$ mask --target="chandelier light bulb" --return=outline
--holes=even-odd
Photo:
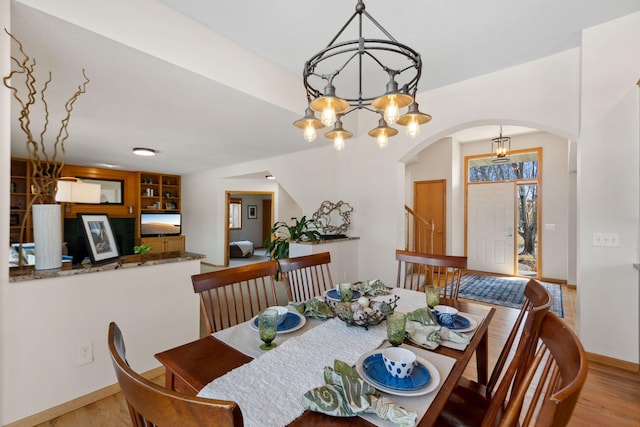
[[[392,125],[397,121],[400,116],[400,110],[397,102],[394,95],[389,99],[389,102],[384,111],[384,117],[387,124]]]
[[[405,131],[408,136],[412,138],[416,138],[420,133],[420,124],[414,116],[408,123]]]
[[[334,148],[338,151],[342,151],[344,149],[345,145],[343,136],[340,134],[338,134],[335,138],[333,144]]]
[[[304,139],[308,142],[312,142],[316,139],[317,135],[315,127],[310,121],[305,128],[304,131]]]
[[[377,136],[377,143],[380,149],[387,147],[385,146],[388,146],[389,140],[389,139],[386,133],[384,131]]]
[[[336,112],[331,99],[327,99],[327,104],[323,109],[321,115],[321,122],[326,126],[331,126],[335,123],[336,119]]]

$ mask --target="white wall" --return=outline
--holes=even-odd
[[[199,338],[199,301],[191,286],[190,275],[200,273],[199,260],[152,266],[119,269],[103,272],[4,284],[5,303],[2,308],[3,316],[3,333],[2,337],[3,361],[1,377],[3,392],[0,424],[6,424],[71,400],[117,382],[107,347],[107,330],[110,321],[116,321],[122,330],[127,346],[127,358],[135,371],[144,372],[161,365],[152,355]],[[91,364],[76,367],[75,360],[78,347],[87,344],[93,344],[94,360]]]
[[[637,363],[639,359],[639,297],[638,272],[631,265],[638,261],[639,197],[640,94],[637,84],[640,73],[640,12],[589,29],[582,34],[582,105],[581,134],[578,146],[578,321],[579,333],[587,351]],[[619,247],[593,247],[593,236],[595,232],[618,233],[620,243]],[[602,316],[604,300],[616,309],[607,311],[606,316]]]
[[[4,336],[8,329],[8,317],[4,309],[7,299],[6,293],[9,259],[9,246],[4,244],[0,246],[0,369],[6,365],[7,355],[7,348],[4,344]],[[9,198],[10,164],[10,126],[2,125],[0,129],[0,206],[6,207],[10,205]],[[0,51],[4,53],[0,55],[0,75],[5,76],[9,74],[10,66],[10,58],[4,52],[10,52],[9,37],[0,37]],[[0,90],[0,123],[6,124],[10,122],[10,92],[6,90]],[[9,209],[4,208],[0,210],[0,242],[9,242]],[[10,28],[10,0],[0,0],[0,28]],[[4,396],[9,389],[0,381],[0,397]],[[4,414],[6,409],[3,402],[0,398],[0,414]],[[0,425],[4,423],[0,419]]]

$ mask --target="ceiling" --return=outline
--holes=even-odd
[[[317,147],[327,142],[320,134],[314,144],[307,144],[292,123],[302,116],[305,104],[301,73],[305,60],[326,46],[354,11],[356,0],[327,0],[320,2],[297,0],[262,1],[158,0],[107,3],[99,0],[68,0],[50,7],[36,0],[11,0],[12,30],[42,72],[51,70],[53,75],[48,101],[52,112],[51,129],[55,129],[55,114],[82,81],[82,68],[90,79],[87,90],[74,104],[66,147],[66,163],[96,166],[112,165],[127,170],[150,170],[167,173],[184,174]],[[640,0],[518,0],[408,0],[398,1],[367,0],[366,9],[394,38],[421,53],[423,68],[419,91],[424,91],[557,53],[579,46],[582,29],[640,10]],[[93,20],[103,7],[123,8],[127,18],[144,19],[160,11],[165,23],[175,21],[176,25],[159,25],[150,39],[164,40],[163,35],[179,41],[181,35],[170,33],[188,22],[201,39],[221,36],[270,66],[243,68],[243,62],[222,58],[220,66],[243,76],[250,83],[268,84],[266,69],[271,68],[295,82],[286,95],[299,100],[299,109],[266,98],[195,71],[189,64],[166,60],[121,42],[122,38],[105,36]],[[463,142],[496,137],[497,126],[468,129],[455,136]],[[24,137],[15,120],[12,125],[12,155],[24,157]],[[134,156],[130,149],[141,146],[158,150],[158,156],[146,158]],[[504,126],[505,137],[526,130]],[[200,46],[178,46],[187,53]],[[125,34],[127,27],[110,28]],[[40,120],[33,114],[34,130]],[[421,103],[421,109],[428,113],[428,105]]]

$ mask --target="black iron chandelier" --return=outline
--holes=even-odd
[[[367,133],[376,139],[381,149],[388,145],[388,138],[397,134],[398,130],[388,126],[396,123],[406,127],[406,134],[413,138],[419,135],[421,125],[431,120],[431,116],[420,111],[415,99],[418,83],[421,76],[422,64],[420,56],[415,50],[397,41],[370,15],[366,12],[363,0],[358,0],[355,12],[326,47],[306,61],[303,72],[303,78],[308,104],[304,117],[294,122],[295,126],[304,130],[304,139],[309,142],[316,140],[316,130],[333,125],[333,129],[325,134],[326,139],[333,140],[334,148],[339,151],[344,148],[344,140],[350,138],[353,134],[343,128],[341,118],[355,110],[364,109],[380,115],[378,126]],[[369,61],[375,65],[374,69],[386,74],[387,81],[385,92],[379,91],[377,95],[364,94],[363,68]],[[348,74],[345,70],[350,63],[357,67],[358,85],[357,94],[342,98],[337,96],[334,81],[341,73]],[[388,39],[364,38],[362,34],[364,16]],[[358,39],[341,42],[337,40],[358,16]],[[383,60],[393,62],[393,67],[384,65]],[[405,114],[400,115],[400,109],[408,107]],[[404,77],[401,84],[397,81],[400,77]],[[319,91],[320,84],[324,85],[323,91]],[[316,118],[315,112],[320,113],[320,119]]]
[[[510,147],[511,137],[503,137],[502,126],[500,124],[499,137],[492,139],[491,153],[492,153],[491,161],[494,163],[506,163],[510,161]]]

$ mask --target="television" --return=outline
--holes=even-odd
[[[181,213],[141,213],[141,237],[151,237],[166,236],[181,235]]]

